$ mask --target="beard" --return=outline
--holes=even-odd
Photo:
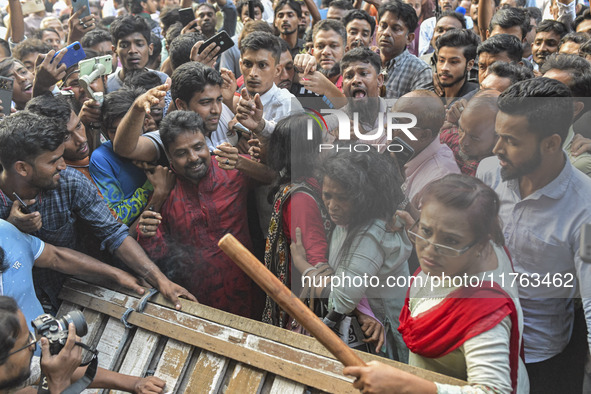
[[[8,380],[4,381],[0,383],[0,390],[4,390],[13,389],[17,388],[25,383],[30,376],[31,372],[31,368],[30,363],[26,367],[21,370],[18,375]]]
[[[439,83],[441,87],[446,88],[451,87],[461,82],[466,80],[466,77],[468,72],[468,68],[467,67],[464,71],[463,75],[455,79],[454,79],[450,82],[444,83],[440,81]]]
[[[335,64],[329,69],[328,70],[321,67],[318,68],[318,72],[319,70],[323,75],[329,79],[333,78],[341,74],[341,71],[340,62],[335,62]]]
[[[54,182],[53,177],[62,171],[58,171],[49,178],[43,177],[38,174],[36,169],[34,169],[33,176],[31,183],[34,186],[38,188],[42,191],[48,191],[56,189],[59,187],[59,180]]]
[[[498,157],[509,165],[503,168],[502,166],[500,173],[503,180],[504,181],[516,179],[529,174],[536,170],[539,166],[541,162],[541,153],[539,147],[535,152],[534,156],[522,164],[517,168],[509,161],[504,156],[500,155]]]

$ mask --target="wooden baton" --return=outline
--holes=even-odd
[[[231,234],[226,234],[218,243],[219,247],[253,280],[291,316],[296,320],[338,359],[344,366],[362,366],[366,365],[356,353],[350,348],[327,326],[299,299],[293,296],[290,290],[271,272],[245,247]]]

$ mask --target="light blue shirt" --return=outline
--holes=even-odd
[[[568,160],[559,175],[547,185],[522,200],[520,193],[518,179],[506,181],[501,180],[498,157],[489,157],[480,162],[476,176],[495,190],[500,199],[500,212],[506,244],[512,256],[515,271],[529,280],[516,280],[524,316],[524,330],[525,358],[527,363],[544,361],[562,352],[568,343],[572,332],[574,313],[573,298],[578,296],[579,288],[578,283],[582,284],[580,289],[586,316],[587,326],[591,328],[591,264],[582,261],[579,254],[581,225],[591,222],[591,179],[575,168]],[[556,278],[557,287],[537,283],[534,277],[538,275],[540,283],[548,273],[550,284]],[[557,283],[560,278],[563,284]]]

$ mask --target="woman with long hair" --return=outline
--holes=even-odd
[[[403,304],[405,289],[386,284],[388,279],[408,276],[408,260],[412,247],[405,232],[388,231],[387,225],[404,196],[400,188],[402,181],[392,158],[372,150],[364,153],[342,151],[326,159],[320,169],[322,184],[322,198],[335,227],[330,236],[328,262],[334,271],[333,280],[328,286],[317,286],[316,295],[328,299],[328,312],[323,321],[331,327],[337,327],[350,316],[353,327],[357,318],[364,335],[370,338],[361,341],[367,342],[371,340],[379,346],[383,343],[382,337],[376,340],[374,334],[382,332],[380,328],[365,321],[368,308],[362,308],[362,299],[367,298],[369,309],[382,325],[387,347],[376,349],[378,353],[399,361],[406,361],[407,351],[397,331],[399,314]],[[296,239],[292,246],[292,256],[295,266],[306,275],[315,277],[316,273],[308,263],[300,241]]]

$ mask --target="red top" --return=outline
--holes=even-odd
[[[327,262],[328,244],[326,237],[326,233],[320,210],[317,203],[311,195],[301,192],[296,192],[283,204],[283,231],[287,241],[291,243],[292,239],[291,234],[294,234],[297,227],[301,228],[302,236],[302,242],[306,251],[306,259],[312,266],[322,262]],[[317,181],[309,181],[312,186],[317,186]]]
[[[226,233],[231,233],[250,250],[251,240],[248,228],[247,209],[248,178],[236,170],[228,171],[220,169],[216,160],[212,160],[205,177],[196,185],[177,177],[176,184],[162,208],[162,221],[158,228],[156,236],[149,238],[139,235],[138,240],[141,245],[154,260],[160,259],[160,265],[165,273],[172,269],[168,276],[196,296],[200,303],[242,316],[251,317],[254,299],[253,294],[255,285],[248,277],[216,244]]]

